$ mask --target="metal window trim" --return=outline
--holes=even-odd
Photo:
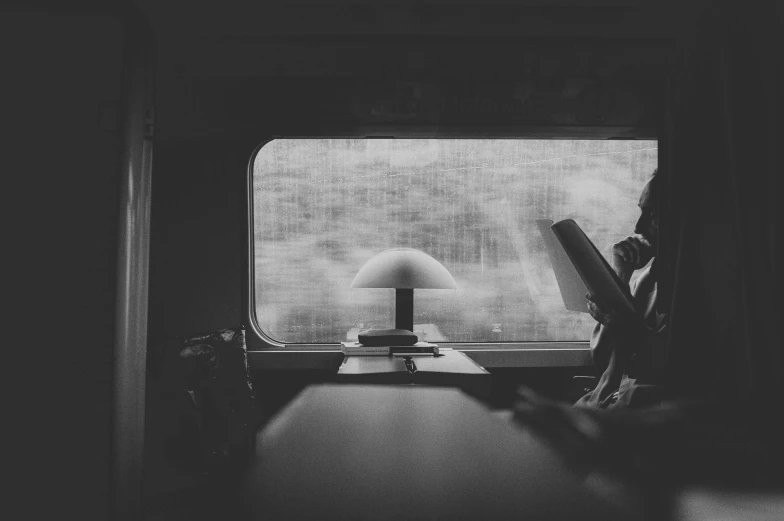
[[[463,352],[480,365],[488,369],[503,368],[570,367],[579,368],[593,366],[590,350],[587,343],[574,342],[568,348],[561,343],[536,343],[534,347],[519,347],[526,344],[516,344],[509,346],[502,344],[455,344],[452,348]],[[343,353],[334,345],[315,345],[309,348],[303,345],[293,345],[286,347],[248,351],[249,366],[254,370],[319,370],[328,371],[333,370],[340,364],[344,357]],[[544,347],[548,344],[556,344],[561,347]]]
[[[243,318],[247,333],[249,365],[256,370],[327,370],[335,367],[344,359],[338,344],[287,344],[269,337],[259,326],[255,312],[254,240],[253,225],[254,214],[253,195],[253,167],[257,154],[267,144],[276,139],[326,137],[374,137],[403,138],[430,137],[475,138],[476,129],[420,129],[416,130],[385,127],[356,129],[342,132],[304,132],[299,135],[269,135],[259,138],[249,157],[246,174],[247,192],[247,214],[244,222],[246,238],[242,272],[246,278],[243,285]],[[464,352],[482,366],[488,368],[563,367],[593,367],[588,341],[582,342],[534,342],[449,344],[454,348]],[[537,133],[522,132],[518,129],[512,137],[522,139],[533,137],[583,139],[608,139],[619,135],[612,132],[585,135],[585,129],[563,128],[542,132],[541,127]],[[624,129],[628,132],[621,135],[626,138],[647,139],[649,134],[638,129]],[[653,132],[651,139],[658,138]]]

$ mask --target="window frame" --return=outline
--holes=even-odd
[[[659,140],[656,129],[625,127],[533,127],[524,129],[503,127],[461,128],[418,127],[414,128],[384,126],[349,129],[319,129],[314,132],[268,135],[258,140],[248,160],[246,175],[246,195],[247,211],[245,218],[246,234],[243,273],[243,324],[246,329],[249,364],[255,369],[291,369],[328,370],[337,366],[343,358],[339,343],[304,344],[279,342],[269,337],[259,326],[255,312],[255,250],[254,237],[253,170],[256,156],[265,145],[276,139],[521,139],[578,139]],[[463,352],[485,368],[560,367],[593,367],[593,362],[590,353],[589,341],[565,341],[488,342],[476,343],[450,342],[449,347]]]

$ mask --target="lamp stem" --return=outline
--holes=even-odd
[[[413,306],[414,290],[413,288],[396,288],[396,301],[395,324],[395,328],[408,330],[413,332],[413,316],[414,310]]]

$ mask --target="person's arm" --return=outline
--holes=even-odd
[[[640,234],[630,236],[619,242],[613,245],[613,267],[621,280],[628,284],[634,271],[643,268],[653,257],[655,252],[653,247],[647,239]]]
[[[628,285],[634,271],[645,267],[654,256],[654,247],[641,235],[633,235],[613,245],[613,267],[621,280]],[[587,294],[587,306],[590,314],[598,323],[610,329],[634,334],[638,328],[614,309],[607,303],[600,300],[595,295]]]
[[[590,343],[593,359],[598,369],[603,372],[607,369],[612,353],[617,351],[629,354],[625,346],[637,346],[652,332],[642,325],[644,320],[636,322],[629,319],[617,311],[608,303],[591,294],[586,294],[588,312],[597,323],[591,336]],[[643,294],[650,296],[650,274],[643,274],[629,291],[635,300],[635,307],[642,313],[649,307],[647,303],[637,301],[643,296],[638,294],[641,282],[645,282],[642,289]],[[623,255],[632,253],[623,250],[625,241],[621,241],[615,249],[617,254],[614,264],[618,267],[625,283],[637,264],[631,263],[624,263]],[[649,260],[643,251],[643,255],[637,255],[638,260],[647,264]]]

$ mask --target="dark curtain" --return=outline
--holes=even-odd
[[[661,239],[659,258],[664,293],[671,298],[670,329],[666,378],[683,395],[742,404],[774,404],[780,412],[784,377],[782,357],[784,318],[781,313],[777,260],[779,242],[777,181],[782,172],[782,134],[781,33],[780,7],[773,2],[715,2],[698,17],[695,28],[679,41],[677,56],[668,87],[663,137],[660,142],[660,169],[665,175],[666,192],[661,200]]]

